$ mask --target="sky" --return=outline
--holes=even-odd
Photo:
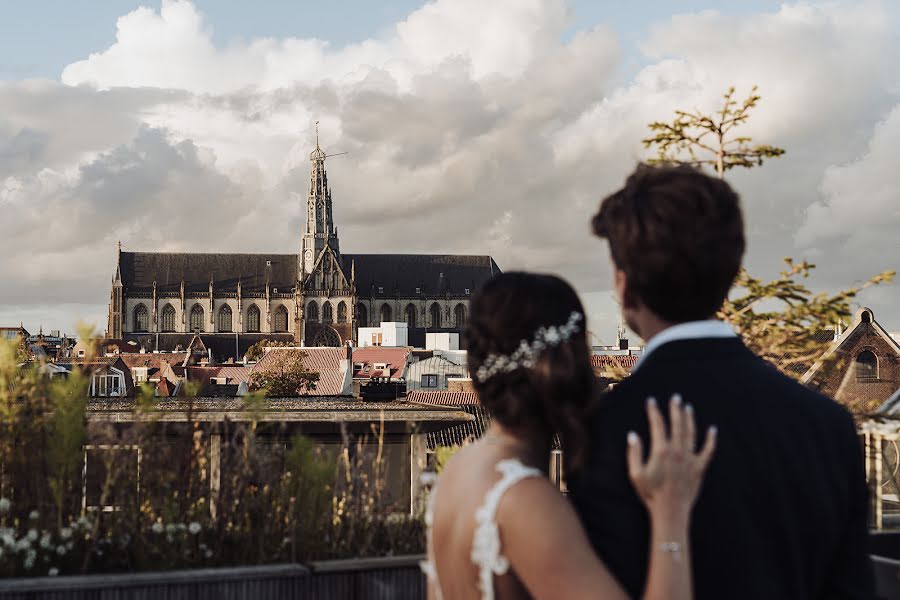
[[[809,285],[823,291],[843,289],[900,263],[900,175],[895,158],[900,150],[899,9],[894,2],[600,2],[585,0],[437,0],[433,2],[165,1],[81,3],[48,0],[4,5],[0,33],[0,324],[72,331],[80,318],[103,329],[118,240],[126,250],[273,252],[297,251],[316,119],[326,151],[349,153],[326,163],[344,252],[492,253],[501,268],[555,272],[568,278],[583,296],[596,342],[612,343],[618,320],[605,246],[590,235],[588,222],[600,199],[621,185],[629,171],[649,154],[641,145],[648,121],[669,119],[676,108],[713,109],[729,85],[741,96],[757,84],[763,99],[744,130],[756,140],[786,148],[786,155],[757,169],[728,174],[742,198],[750,237],[745,266],[762,277],[775,276],[787,255],[818,264]],[[897,283],[868,290],[860,298],[889,330],[900,330],[900,287]]]

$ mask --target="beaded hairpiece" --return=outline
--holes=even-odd
[[[583,319],[583,315],[574,310],[565,324],[558,326],[541,327],[536,330],[533,341],[522,340],[516,350],[510,354],[490,354],[476,372],[474,377],[480,382],[484,382],[498,374],[511,372],[520,368],[529,368],[533,367],[540,353],[549,347],[556,346],[570,339],[579,329],[579,324]]]

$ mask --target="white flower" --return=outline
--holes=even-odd
[[[24,562],[24,566],[27,570],[33,568],[36,559],[37,553],[33,550],[28,550]]]
[[[39,536],[38,531],[34,529],[30,529],[27,534],[27,537],[29,541],[33,542],[37,540]]]
[[[166,533],[171,534],[175,533],[176,529],[176,525],[170,523],[170,524],[166,525],[165,528]]]
[[[77,523],[80,527],[87,528],[90,526],[90,520],[84,516],[83,516],[78,519]]]
[[[51,547],[51,537],[49,533],[45,532],[41,537],[40,542],[40,548],[47,549]]]
[[[32,510],[29,515],[29,519],[32,520],[37,520],[40,516],[38,511],[36,510]]]
[[[162,523],[158,521],[153,523],[151,527],[151,529],[154,533],[159,534],[163,533],[164,529],[165,529]]]
[[[69,539],[72,535],[72,529],[67,527],[65,527],[60,530],[60,537],[64,540]]]
[[[62,556],[66,554],[66,547],[62,545],[56,547],[56,553],[60,556]]]
[[[19,551],[26,550],[31,548],[31,542],[26,536],[16,542],[15,548],[17,552]]]
[[[197,522],[191,522],[189,526],[188,525],[188,530],[192,535],[196,535],[200,532],[202,528],[200,524]]]
[[[53,577],[58,575],[59,573],[59,569],[55,567],[51,567],[48,572],[48,576],[49,576]]]
[[[209,559],[212,558],[213,554],[213,551],[209,549],[207,549],[204,554],[205,558]]]
[[[8,533],[3,533],[2,538],[3,544],[7,546],[14,546],[16,542],[15,537]]]
[[[0,498],[0,512],[4,513],[8,512],[11,507],[11,502],[9,499],[5,498]]]

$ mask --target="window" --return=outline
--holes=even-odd
[[[384,292],[384,288],[382,287],[378,287],[378,292],[379,294],[383,294]]]
[[[357,306],[357,311],[356,318],[359,327],[368,327],[368,316],[367,309],[365,305],[360,302]]]
[[[412,328],[417,327],[417,314],[416,307],[411,303],[406,306],[406,321],[409,327]]]
[[[455,328],[465,328],[466,325],[467,315],[466,307],[461,303],[456,306],[454,311],[455,321]]]
[[[200,304],[196,304],[191,308],[190,319],[190,327],[191,331],[198,332],[204,331],[204,310]]]
[[[147,332],[149,329],[149,316],[147,307],[143,304],[139,304],[134,311],[134,332]]]
[[[260,332],[261,315],[260,310],[256,305],[251,305],[247,313],[247,332]]]
[[[288,310],[282,305],[276,309],[274,317],[274,330],[277,332],[288,332]]]
[[[266,266],[269,267],[273,266],[272,265],[271,259],[266,261]]]
[[[221,332],[233,332],[233,312],[229,305],[224,305],[219,309],[218,322],[218,330]]]
[[[319,318],[318,311],[318,305],[312,300],[307,307],[307,311],[306,315],[307,321],[312,322],[318,322]]]
[[[374,346],[381,346],[382,344],[383,338],[382,333],[372,333],[371,340],[371,345]]]
[[[466,295],[470,295],[470,288],[465,288],[465,290],[464,290]]]
[[[381,306],[380,318],[381,322],[389,322],[393,321],[392,310],[390,306],[386,303]]]
[[[441,328],[441,309],[438,303],[433,303],[430,308],[430,326],[433,328]]]
[[[360,362],[355,362],[353,365],[353,369],[356,373],[356,371],[361,371],[364,367],[364,363]]]
[[[415,290],[416,290],[415,293],[420,295],[421,291],[420,287],[416,287]]]
[[[338,305],[337,311],[338,321],[339,323],[343,323],[347,322],[347,306],[345,302],[341,301]]]
[[[120,380],[117,375],[107,375],[96,375],[93,377],[94,391],[94,396],[117,396],[121,395]]]
[[[166,304],[161,313],[161,332],[175,332],[176,314],[175,308],[170,304]]]
[[[79,351],[78,349],[77,356],[80,358],[85,357],[85,350],[81,349]]]
[[[148,381],[148,369],[145,367],[135,367],[132,371],[133,376],[133,380],[135,384],[140,384]]]
[[[423,374],[422,377],[422,387],[433,388],[438,388],[438,374]]]
[[[333,322],[333,312],[331,303],[329,301],[325,301],[322,308],[322,319],[324,323],[329,323]]]
[[[877,357],[872,351],[864,350],[858,354],[855,360],[855,368],[857,381],[862,382],[871,382],[878,381],[878,361]]]

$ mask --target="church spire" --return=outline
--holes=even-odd
[[[309,187],[306,206],[306,223],[301,244],[301,262],[303,274],[310,274],[322,251],[328,246],[339,254],[339,242],[333,220],[331,190],[329,189],[324,162],[328,155],[322,150],[319,140],[318,120],[315,124],[316,142],[315,148],[310,154],[311,167]]]

